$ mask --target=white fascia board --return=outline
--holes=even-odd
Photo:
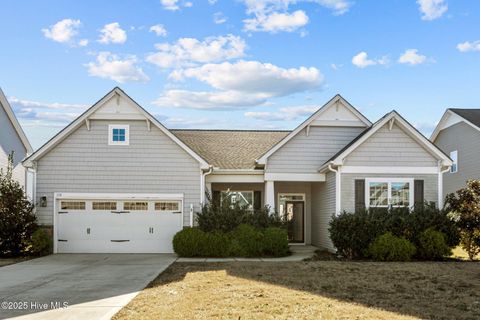
[[[448,109],[447,110],[442,117],[440,121],[436,127],[430,138],[431,141],[434,142],[441,131],[449,127],[462,121],[478,131],[480,131],[480,127],[477,126],[461,116],[454,112]],[[460,121],[455,121],[450,124],[447,124],[448,121],[450,117],[455,117],[459,118]]]
[[[342,166],[342,173],[356,173],[361,174],[359,173],[376,174],[439,174],[439,166],[429,167],[391,167],[369,166]]]
[[[214,172],[213,170],[212,175],[262,175],[264,174],[264,170],[254,169],[215,169],[214,167]]]
[[[265,181],[284,181],[307,182],[322,182],[326,181],[326,179],[325,174],[319,173],[265,173]]]
[[[210,174],[205,177],[207,183],[264,183],[264,178],[263,174]]]
[[[57,192],[53,195],[55,199],[71,199],[94,200],[98,199],[107,200],[127,200],[131,199],[146,200],[183,200],[185,194],[181,193],[174,193],[170,194],[166,193],[158,194],[141,194],[119,193],[83,193]]]
[[[317,111],[291,132],[284,138],[279,142],[258,159],[255,161],[259,164],[265,165],[269,157],[284,145],[312,122],[326,110],[333,105],[339,101],[340,101],[353,113],[363,122],[364,122],[367,127],[371,126],[371,122],[364,116],[354,108],[351,104],[338,94],[329,101]]]

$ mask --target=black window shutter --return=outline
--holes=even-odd
[[[359,211],[365,209],[365,180],[363,179],[356,179],[355,182],[355,189],[354,193],[355,197],[355,211]]]
[[[254,210],[260,210],[262,208],[261,197],[261,191],[254,191],[254,197],[253,204]]]
[[[424,203],[424,180],[414,180],[414,205],[417,206],[422,206]]]
[[[218,206],[219,204],[220,206],[220,191],[212,191],[212,200],[213,204]]]

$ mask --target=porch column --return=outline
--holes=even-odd
[[[273,212],[275,212],[275,198],[274,185],[274,181],[265,181],[265,205],[267,205],[270,207],[270,211]]]

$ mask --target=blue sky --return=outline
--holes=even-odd
[[[86,1],[3,1],[0,23],[0,38],[2,42],[0,65],[0,86],[7,96],[34,147],[38,147],[115,86],[119,86],[169,128],[292,129],[335,94],[340,93],[373,122],[394,108],[424,133],[428,135],[447,107],[479,107],[480,49],[480,2],[467,0],[386,0],[382,1],[350,0],[244,0],[228,1],[224,0]]]

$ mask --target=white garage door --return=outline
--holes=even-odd
[[[174,235],[182,229],[183,195],[139,195],[131,196],[88,194],[74,195],[60,192],[56,197],[56,223],[57,253],[168,253],[173,252],[172,241]]]

